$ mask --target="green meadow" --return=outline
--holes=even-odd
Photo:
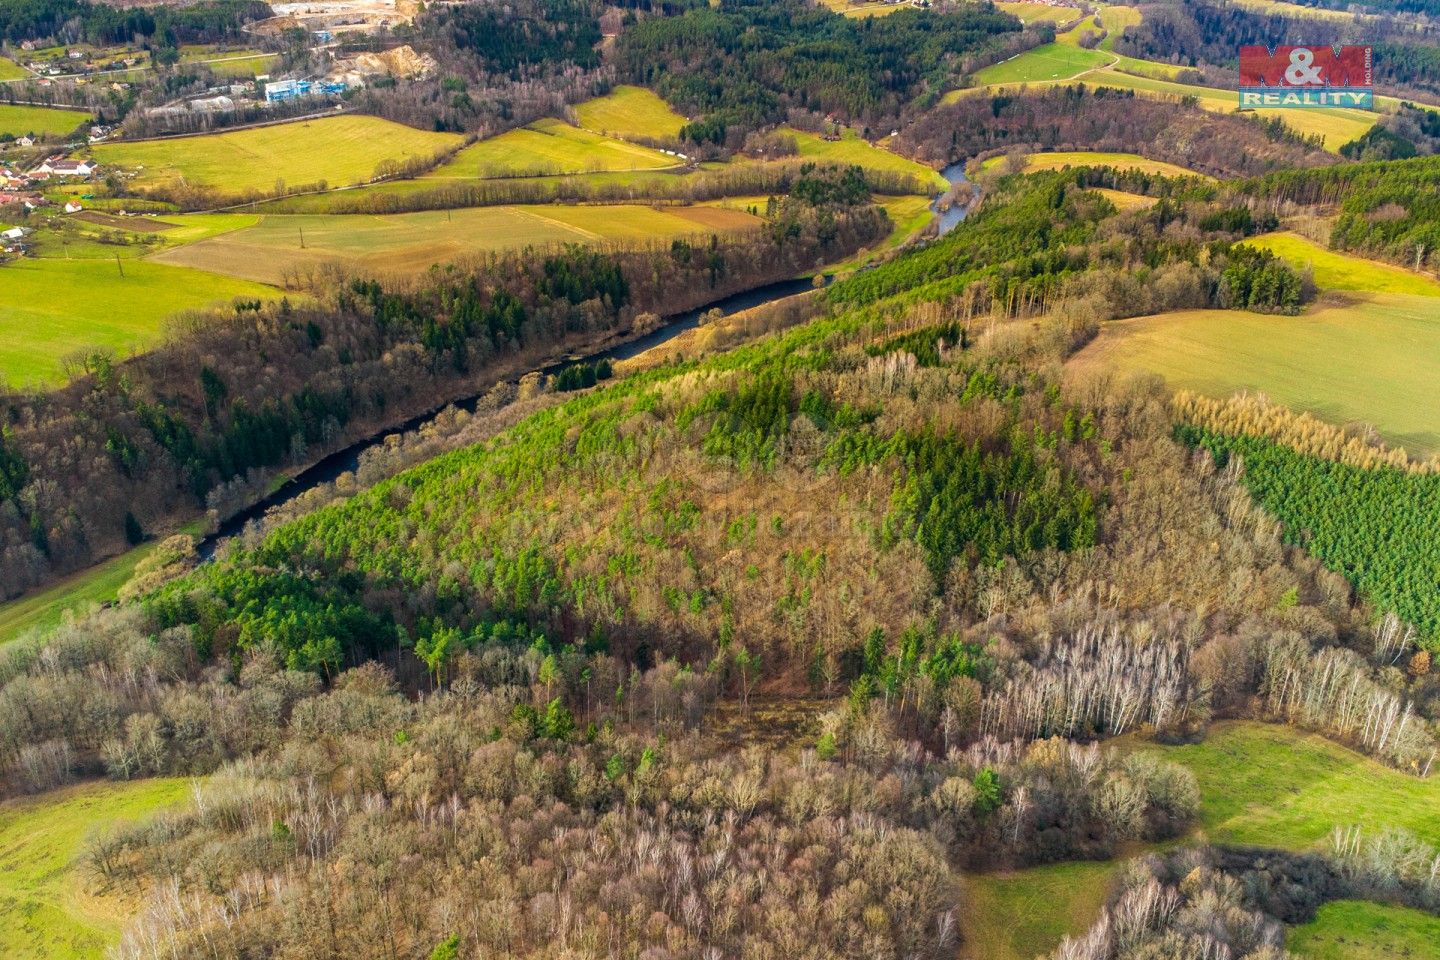
[[[977,87],[998,84],[1043,83],[1067,80],[1110,63],[1114,57],[1102,51],[1085,49],[1073,44],[1055,42],[1029,50],[1010,59],[984,68],[976,72],[973,79]]]
[[[120,783],[102,782],[61,789],[36,797],[0,802],[0,956],[13,960],[99,960],[117,939],[125,918],[134,907],[133,894],[97,890],[97,881],[83,864],[85,842],[93,832],[144,818],[162,809],[183,803],[191,787],[187,779],[154,779]]]
[[[814,134],[783,126],[779,132],[794,137],[798,148],[798,154],[802,159],[848,165],[858,165],[866,169],[901,174],[913,177],[937,191],[944,190],[948,185],[936,170],[886,149],[872,145],[848,128],[842,129],[839,140],[828,140]]]
[[[335,186],[363,183],[377,176],[385,163],[429,158],[462,142],[458,135],[426,132],[370,116],[343,115],[217,134],[129,143],[119,142],[97,145],[92,152],[101,163],[120,166],[136,173],[138,183],[183,183],[231,192],[268,191],[285,184],[294,187],[322,182]]]
[[[62,361],[68,356],[96,348],[107,349],[120,356],[152,344],[161,336],[166,319],[177,313],[243,298],[268,298],[276,295],[273,288],[216,274],[144,260],[90,259],[28,259],[0,266],[0,377],[15,385],[58,382],[62,377]]]
[[[1440,943],[1440,918],[1418,910],[1359,901],[1330,902],[1320,907],[1313,922],[1293,928],[1287,938],[1287,949],[1304,960],[1408,960],[1434,956]]]
[[[528,175],[558,175],[613,171],[633,171],[656,170],[679,166],[683,161],[655,150],[575,127],[558,120],[542,119],[526,127],[513,130],[478,142],[459,152],[453,159],[428,174],[425,179],[479,179]]]
[[[11,59],[0,56],[0,82],[26,79],[32,76],[30,72]]]
[[[1024,173],[1084,166],[1107,166],[1122,170],[1132,170],[1172,177],[1187,176],[1204,176],[1184,167],[1166,162],[1153,160],[1131,153],[1084,151],[1031,153],[1025,157]],[[981,165],[982,169],[993,169],[1000,166],[1005,160],[1004,156],[990,158]]]
[[[580,128],[602,134],[622,138],[642,137],[659,139],[676,137],[688,121],[660,97],[646,88],[619,84],[607,95],[579,104],[573,108]]]
[[[1336,290],[1385,292],[1434,297],[1440,297],[1440,280],[1399,267],[1331,250],[1292,232],[1277,232],[1254,237],[1245,242],[1251,246],[1271,252],[1298,268],[1311,267],[1315,282],[1321,289]]]
[[[59,624],[67,612],[82,612],[93,606],[113,601],[121,588],[129,581],[137,564],[154,549],[158,541],[147,543],[68,577],[47,588],[0,605],[0,647],[18,639],[33,629],[47,630]]]
[[[1440,452],[1440,408],[1434,403],[1434,358],[1440,355],[1440,312],[1435,298],[1387,293],[1329,295],[1299,316],[1277,316],[1230,310],[1188,310],[1107,323],[1098,337],[1068,362],[1067,369],[1077,376],[1105,372],[1160,374],[1171,387],[1223,398],[1240,391],[1261,392],[1274,401],[1340,425],[1356,421],[1372,424],[1384,440],[1421,456]]]
[[[964,940],[960,954],[962,960],[1033,960],[1053,950],[1065,936],[1082,934],[1100,914],[1121,861],[1083,861],[1060,863],[1013,871],[967,876],[964,887],[965,899],[962,926]]]
[[[46,136],[62,136],[70,133],[90,120],[91,115],[85,111],[5,104],[0,104],[0,134],[8,134],[16,138],[27,135]]]
[[[1321,736],[1278,725],[1235,721],[1213,724],[1201,743],[1156,749],[1159,756],[1192,769],[1200,786],[1202,829],[1207,839],[1217,843],[1307,849],[1325,842],[1334,827],[1359,826],[1372,832],[1392,827],[1407,829],[1432,845],[1440,845],[1440,778],[1422,779],[1388,767]]]

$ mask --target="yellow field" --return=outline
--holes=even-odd
[[[1184,176],[1204,176],[1189,169],[1170,163],[1148,159],[1136,154],[1082,151],[1029,154],[1025,157],[1024,173],[1083,166],[1107,166],[1122,170],[1136,170],[1146,173],[1175,177]],[[982,169],[994,169],[1004,161],[1005,157],[994,157],[982,163]]]
[[[383,163],[429,158],[461,142],[459,135],[425,132],[370,116],[344,115],[218,134],[132,143],[118,142],[96,146],[92,153],[101,162],[136,171],[138,183],[183,183],[234,192],[271,190],[285,186],[296,187],[324,182],[331,186],[363,183],[377,176]]]
[[[379,274],[414,271],[486,251],[567,243],[665,240],[684,235],[740,231],[758,226],[760,221],[741,211],[709,207],[651,207],[636,205],[543,205],[535,206],[500,206],[377,216],[355,215],[266,215],[254,226],[160,253],[154,260],[167,264],[197,268],[264,283],[293,286],[322,270],[350,270]]]
[[[431,172],[425,179],[479,179],[528,175],[557,175],[612,171],[641,171],[665,169],[681,165],[683,161],[655,150],[577,128],[558,120],[542,119],[526,127],[510,131],[474,144],[459,152],[451,161]]]
[[[1095,190],[1111,201],[1119,210],[1124,211],[1151,207],[1159,201],[1155,198],[1106,188],[1100,188]]]
[[[1011,2],[1004,0],[995,4],[997,8],[1018,18],[1024,23],[1028,24],[1032,23],[1049,22],[1059,25],[1078,19],[1082,16],[1083,11],[1075,7],[1060,7],[1030,2]]]
[[[1440,356],[1440,312],[1435,298],[1386,293],[1331,295],[1296,318],[1229,310],[1189,310],[1105,324],[1099,336],[1068,362],[1067,371],[1080,376],[1104,372],[1160,374],[1172,387],[1223,398],[1240,391],[1265,393],[1271,400],[1338,425],[1356,421],[1373,424],[1386,442],[1422,456],[1440,452],[1440,409],[1434,402],[1434,357]]]
[[[1252,238],[1244,242],[1252,246],[1270,251],[1298,268],[1311,267],[1316,284],[1322,289],[1351,291],[1387,292],[1440,298],[1440,280],[1399,267],[1327,249],[1297,234],[1289,232],[1276,232]]]
[[[885,3],[880,0],[821,0],[822,4],[835,12],[850,17],[860,17],[883,16],[905,8],[906,4],[896,3]]]
[[[621,85],[616,87],[607,95],[575,106],[574,111],[580,127],[595,132],[623,138],[642,137],[659,139],[676,137],[688,121],[674,110],[661,97],[642,87]]]
[[[5,57],[0,57],[0,82],[23,79],[33,76],[30,72],[15,62]]]

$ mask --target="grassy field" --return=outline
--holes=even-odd
[[[1117,209],[1124,211],[1150,207],[1159,201],[1155,198],[1107,188],[1099,188],[1095,191],[1102,194],[1114,204]]]
[[[1032,84],[1067,80],[1108,64],[1113,60],[1113,56],[1101,51],[1084,49],[1075,45],[1056,42],[1032,49],[1003,62],[986,67],[974,74],[974,81],[977,86],[1026,83]]]
[[[648,89],[635,86],[619,85],[607,95],[578,105],[573,108],[580,127],[591,131],[623,138],[638,137],[656,138],[677,137],[682,127],[688,122],[685,117],[677,113],[660,97]]]
[[[1060,7],[1030,2],[1010,2],[1003,0],[994,4],[998,9],[1017,17],[1027,24],[1045,22],[1064,24],[1081,17],[1082,11],[1074,7]]]
[[[1418,910],[1359,901],[1336,901],[1321,906],[1314,921],[1292,929],[1287,938],[1287,949],[1304,960],[1400,960],[1433,956],[1440,941],[1440,919]]]
[[[1440,778],[1421,779],[1392,769],[1322,737],[1283,726],[1250,722],[1224,722],[1212,725],[1203,743],[1156,749],[1163,758],[1190,767],[1200,784],[1202,828],[1212,842],[1305,849],[1325,841],[1334,827],[1359,825],[1370,832],[1390,827],[1406,828],[1432,845],[1440,842]]]
[[[910,175],[940,192],[949,186],[937,171],[885,149],[872,145],[848,128],[842,129],[840,140],[827,140],[817,135],[783,126],[779,131],[795,138],[801,159],[852,165],[859,165],[867,169]]]
[[[474,253],[536,245],[608,241],[663,240],[682,235],[741,230],[758,225],[758,220],[741,211],[707,207],[650,207],[638,205],[545,205],[537,206],[502,206],[378,216],[265,215],[256,225],[162,253],[154,259],[163,263],[214,271],[253,281],[283,284],[306,272],[329,265],[376,273],[403,272],[455,260]]]
[[[13,384],[57,382],[62,376],[62,359],[74,353],[99,346],[121,355],[156,341],[167,318],[176,313],[238,298],[269,298],[275,290],[229,277],[143,260],[125,261],[123,278],[113,259],[34,259],[0,266],[0,376]]]
[[[0,955],[10,960],[98,960],[118,937],[119,928],[134,904],[127,896],[98,894],[84,867],[77,862],[83,854],[85,841],[92,831],[143,818],[163,808],[183,803],[189,791],[188,779],[159,779],[117,783],[101,782],[63,789],[36,797],[0,803]]]
[[[137,564],[155,548],[157,541],[148,543],[73,575],[46,589],[0,605],[0,647],[18,639],[32,629],[48,629],[60,623],[64,614],[69,611],[82,611],[94,604],[101,604],[114,600],[120,588],[130,579]]]
[[[4,57],[0,57],[0,82],[25,79],[34,75],[14,61]]]
[[[1003,873],[966,876],[962,928],[964,939],[960,954],[962,960],[1031,960],[1052,950],[1066,935],[1080,934],[1094,922],[1105,903],[1111,881],[1120,866],[1119,861],[1062,863]]]
[[[642,171],[663,169],[680,165],[683,161],[651,149],[578,128],[555,119],[542,119],[524,128],[516,129],[476,143],[459,152],[451,161],[431,172],[424,179],[478,179],[524,175],[556,175],[611,171]]]
[[[373,178],[382,162],[429,157],[460,142],[458,135],[425,132],[370,116],[344,115],[211,135],[131,143],[117,142],[94,147],[94,156],[101,162],[139,171],[139,183],[177,181],[234,192],[273,189],[281,183],[299,187],[323,181],[333,186],[361,183]]]
[[[1316,284],[1322,289],[1400,293],[1434,297],[1440,296],[1440,281],[1399,267],[1329,250],[1297,234],[1289,232],[1278,232],[1255,237],[1246,241],[1249,245],[1272,252],[1297,267],[1311,266]]]
[[[69,133],[90,120],[91,114],[83,111],[0,104],[0,134],[10,134],[15,137],[30,135],[62,136]]]
[[[1434,298],[1390,294],[1331,295],[1299,317],[1261,315],[1240,311],[1206,310],[1182,311],[1107,324],[1098,337],[1067,364],[1075,374],[1109,371],[1158,373],[1172,386],[1222,398],[1239,391],[1263,392],[1272,400],[1340,425],[1354,420],[1373,424],[1385,440],[1421,456],[1440,452],[1440,410],[1434,402],[1434,357],[1440,354],[1440,315]]]
[[[821,0],[822,4],[837,13],[851,17],[883,16],[905,8],[905,4],[896,4],[884,3],[879,0]]]
[[[1137,170],[1142,172],[1167,176],[1204,176],[1193,171],[1175,164],[1147,159],[1136,154],[1086,151],[1040,153],[1027,155],[1024,172],[1034,172],[1082,166],[1107,166],[1123,170]],[[992,169],[1003,163],[1005,157],[994,157],[982,163],[982,169]]]

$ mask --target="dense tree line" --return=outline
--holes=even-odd
[[[216,492],[262,469],[302,464],[359,436],[449,399],[474,378],[520,373],[561,346],[627,329],[638,314],[675,312],[833,260],[879,239],[890,227],[878,208],[815,209],[796,201],[778,208],[767,229],[746,237],[628,252],[521,252],[440,271],[409,286],[357,283],[315,302],[261,306],[239,303],[229,315],[191,319],[184,332],[152,351],[119,364],[99,355],[85,359],[80,375],[63,390],[43,395],[8,394],[0,402],[8,452],[24,464],[25,488],[0,505],[0,581],[11,596],[57,572],[91,563],[121,546],[127,511],[149,531],[229,498]]]
[[[1432,648],[1440,650],[1440,598],[1436,591],[1437,546],[1433,534],[1440,517],[1440,478],[1433,474],[1417,474],[1386,467],[1369,469],[1302,454],[1263,437],[1220,435],[1197,427],[1184,427],[1180,436],[1188,443],[1209,449],[1223,464],[1233,458],[1243,465],[1243,482],[1261,504],[1285,526],[1287,541],[1299,544],[1345,576],[1384,609],[1392,610],[1419,628]]]
[[[848,18],[800,0],[726,0],[718,6],[702,5],[676,16],[643,19],[625,31],[616,50],[616,66],[624,78],[649,86],[690,115],[700,117],[681,134],[691,142],[724,144],[764,124],[783,121],[789,109],[842,116],[850,122],[877,129],[895,122],[911,101],[928,96],[932,104],[955,72],[959,57],[987,50],[1005,34],[1020,31],[1019,21],[986,5],[966,5],[960,9],[926,13],[906,9],[882,18]]]
[[[1239,195],[1268,202],[1279,209],[1283,204],[1337,208],[1338,212],[1329,236],[1331,247],[1398,262],[1419,270],[1436,263],[1440,239],[1440,157],[1420,157],[1402,160],[1349,164],[1323,169],[1281,171],[1235,185]]]
[[[53,41],[58,44],[86,42],[99,46],[124,45],[138,41],[175,49],[180,44],[212,43],[241,38],[244,24],[273,16],[268,4],[259,0],[202,0],[192,4],[124,7],[88,0],[3,0],[0,4],[0,38],[17,45],[23,41]]]
[[[1294,312],[1309,293],[1302,277],[1277,258],[1231,241],[1273,225],[1273,219],[1257,218],[1246,209],[1217,207],[1214,189],[1197,181],[1170,182],[1163,178],[1084,167],[1045,174],[1009,176],[967,221],[967,229],[939,239],[921,251],[838,283],[826,294],[835,304],[868,304],[896,295],[931,298],[945,294],[962,299],[967,311],[1028,315],[1061,306],[1067,316],[1081,323],[1188,307],[1238,307],[1268,312]],[[1147,209],[1121,213],[1090,188],[1122,184],[1168,196]]]
[[[964,98],[926,113],[901,131],[892,144],[898,151],[925,162],[938,164],[992,156],[1013,151],[1076,150],[1131,152],[1219,177],[1258,175],[1273,170],[1331,164],[1335,159],[1280,124],[1238,115],[1220,115],[1202,110],[1198,105],[1161,101],[1107,88],[1088,88],[1083,85]]]

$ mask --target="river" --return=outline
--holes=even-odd
[[[216,532],[202,539],[197,548],[202,560],[212,557],[220,542],[243,531],[247,524],[319,486],[333,482],[345,473],[357,470],[362,453],[385,442],[387,437],[417,430],[444,409],[454,406],[472,413],[494,384],[487,383],[482,391],[425,412],[354,443],[324,458],[290,478],[266,497],[221,523]],[[726,315],[764,305],[814,288],[810,278],[797,278],[771,283],[723,298],[693,310],[667,317],[661,325],[649,333],[586,355],[577,355],[541,368],[540,373],[553,374],[573,364],[604,359],[619,360],[635,356],[699,325],[701,315],[716,308]],[[941,198],[937,197],[932,206],[937,215],[939,234],[948,232],[964,219],[973,205],[952,204],[946,211],[939,208]],[[962,164],[954,164],[942,170],[942,176],[953,185],[967,180]]]

